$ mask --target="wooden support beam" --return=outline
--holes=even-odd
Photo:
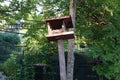
[[[63,40],[58,40],[58,47],[59,55],[59,59],[60,71],[60,80],[66,80],[66,69],[65,60],[64,49]]]

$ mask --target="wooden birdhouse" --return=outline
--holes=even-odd
[[[63,16],[62,17],[47,19],[44,21],[47,23],[48,29],[48,34],[46,36],[48,40],[52,41],[56,41],[62,39],[62,40],[66,39],[70,39],[74,38],[73,24],[72,23],[71,16]]]

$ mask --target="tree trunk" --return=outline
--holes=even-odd
[[[67,80],[73,80],[74,64],[74,39],[69,39],[68,42],[68,50],[67,63]],[[69,6],[70,11],[71,19],[72,17],[73,27],[74,27],[73,30],[75,29],[75,22],[76,8],[76,0],[70,0],[70,8]]]

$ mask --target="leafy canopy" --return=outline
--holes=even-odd
[[[89,46],[89,51],[88,49],[87,55],[88,55],[94,58],[98,58],[102,62],[96,65],[93,69],[97,71],[99,73],[97,74],[103,75],[109,79],[113,79],[118,80],[120,79],[119,75],[120,71],[120,65],[119,67],[120,57],[120,53],[119,55],[120,49],[119,50],[120,44],[120,16],[119,18],[120,14],[120,4],[119,6],[120,1],[118,0],[103,0],[105,1],[97,0],[87,0],[83,1],[82,0],[79,4],[78,2],[77,11],[77,21],[76,26],[77,24],[76,31],[78,38],[82,39],[83,38],[88,46]]]

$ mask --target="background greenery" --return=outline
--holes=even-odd
[[[75,44],[78,46],[83,46],[88,47],[88,50],[86,51],[86,55],[99,60],[99,63],[95,66],[93,68],[99,75],[103,75],[109,79],[110,80],[119,80],[120,78],[119,76],[120,72],[120,53],[119,55],[120,49],[119,50],[120,44],[120,4],[119,6],[120,2],[119,0],[103,0],[105,1],[97,0],[78,0],[77,3],[76,23],[75,36]],[[21,23],[23,24],[27,24],[22,27],[28,30],[27,31],[23,38],[24,38],[23,43],[25,47],[23,47],[24,53],[24,59],[22,59],[24,64],[24,69],[25,73],[24,75],[25,79],[23,80],[27,80],[31,77],[28,74],[32,73],[32,68],[30,71],[26,66],[28,65],[32,65],[38,63],[44,63],[49,64],[49,57],[57,53],[57,44],[46,40],[45,36],[47,33],[47,29],[45,25],[42,21],[46,18],[54,17],[60,15],[69,15],[69,0],[17,0],[11,0],[9,6],[0,4],[0,22],[3,23],[3,22],[10,23],[15,23],[17,19],[18,21],[23,20],[25,21]],[[11,53],[7,53],[5,54],[10,54],[9,58],[5,57],[8,59],[3,59],[2,62],[5,61],[3,64],[5,64],[5,69],[7,74],[14,77],[19,76],[20,78],[20,68],[21,64],[17,62],[18,57],[20,57],[21,52],[11,52],[11,50],[8,51]],[[2,35],[0,35],[0,42],[2,39]],[[0,3],[1,3],[7,0],[1,0]],[[4,53],[0,53],[1,56]],[[38,5],[39,7],[40,10],[38,10]],[[12,39],[11,41],[10,45],[12,43]],[[2,26],[0,26],[1,30]],[[20,42],[16,43],[17,44]]]

